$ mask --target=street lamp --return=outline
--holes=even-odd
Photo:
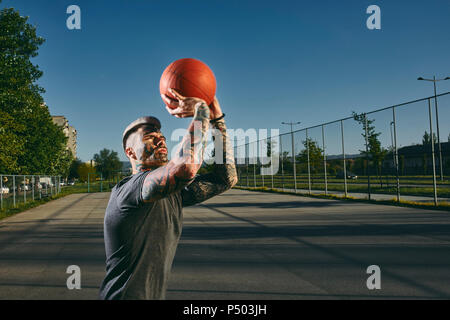
[[[391,145],[393,157],[393,163],[394,167],[396,166],[395,155],[394,138],[393,133],[393,129],[394,121],[391,121],[390,124],[391,140]]]
[[[294,125],[298,125],[302,122],[282,122],[282,124],[289,125],[290,125],[291,131],[290,130],[291,134],[292,152],[293,167],[294,181],[294,186],[295,192],[297,192],[296,181],[296,173],[295,162],[296,164],[295,157],[294,144],[293,127]]]
[[[436,79],[434,75],[432,79],[426,79],[422,77],[417,78],[417,80],[425,81],[429,81],[433,82],[434,86],[434,99],[435,103],[436,123],[437,134],[438,144],[439,156],[440,174],[440,178],[442,182],[443,180],[443,171],[442,156],[440,138],[440,132],[439,128],[437,99],[436,86],[436,82],[441,81],[450,80],[450,76],[443,79]],[[434,143],[433,138],[431,135],[431,143]]]

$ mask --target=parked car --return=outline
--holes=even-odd
[[[347,179],[350,179],[355,180],[359,177],[357,175],[351,172],[346,172]],[[342,171],[340,172],[336,175],[336,178],[341,179],[345,178],[344,177],[344,172]]]
[[[8,189],[10,188],[4,187],[1,188],[1,193],[4,194],[8,194],[10,190]]]
[[[69,183],[68,181],[68,185],[73,186],[75,185],[75,182],[74,181],[70,181]]]

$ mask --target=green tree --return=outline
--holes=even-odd
[[[57,157],[54,157],[51,167],[47,172],[48,172],[53,175],[59,175],[63,177],[63,178],[67,178],[69,174],[70,166],[74,158],[72,152],[68,149],[64,149],[66,150],[60,150]]]
[[[10,173],[19,171],[18,156],[24,153],[23,147],[25,142],[18,134],[19,132],[23,132],[26,127],[16,122],[15,122],[12,116],[0,109],[0,173]]]
[[[70,165],[69,170],[68,177],[67,177],[69,181],[73,180],[78,179],[80,178],[79,174],[79,170],[80,166],[84,163],[78,158],[74,159],[73,159]]]
[[[426,130],[425,132],[422,139],[422,144],[425,145],[431,145],[431,136]],[[433,133],[433,143],[436,144],[437,144],[437,137],[435,133]]]
[[[283,151],[281,155],[281,164],[283,168],[283,171],[287,173],[293,173],[293,168],[292,157],[289,156],[289,152],[287,151]]]
[[[383,187],[382,180],[382,165],[383,161],[387,154],[388,150],[382,147],[380,142],[378,138],[381,134],[380,132],[376,132],[374,124],[375,120],[366,118],[366,114],[357,114],[356,112],[352,112],[353,119],[361,124],[363,131],[362,135],[366,141],[366,131],[367,133],[367,138],[368,152],[365,150],[360,150],[360,153],[366,157],[368,157],[375,167],[377,175],[379,179],[381,187]],[[370,167],[370,161],[367,166]]]
[[[310,173],[314,174],[318,173],[323,162],[323,151],[318,145],[318,143],[311,138],[306,139],[308,140],[302,141],[304,148],[298,155],[297,159],[303,164],[307,172],[308,156],[308,150],[309,148],[309,153]]]
[[[53,124],[49,111],[41,95],[45,90],[36,83],[43,73],[38,66],[33,64],[31,59],[37,56],[39,47],[44,42],[43,38],[37,36],[35,27],[27,23],[29,17],[23,17],[11,7],[0,10],[0,130],[0,172],[5,173],[28,174],[53,174],[64,175],[67,171],[71,156],[66,149],[66,138],[61,128]]]
[[[88,178],[89,177],[91,181],[94,181],[95,177],[94,175],[90,176],[88,175],[91,174],[92,174],[96,172],[95,167],[90,165],[89,163],[81,163],[78,167],[77,171],[79,178],[81,182],[87,182]]]
[[[122,164],[118,157],[118,153],[114,151],[105,148],[98,153],[100,154],[95,154],[93,158],[95,162],[95,168],[100,174],[101,172],[104,179],[108,179],[112,178],[114,174],[122,168]]]
[[[263,167],[268,167],[272,166],[272,156],[276,157],[275,153],[277,144],[277,142],[275,139],[269,138],[265,140],[266,144],[266,155],[267,157],[266,162],[268,162],[264,165],[261,166]]]

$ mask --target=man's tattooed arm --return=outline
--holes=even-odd
[[[237,183],[237,175],[232,147],[227,135],[225,121],[222,119],[215,122],[213,126],[215,130],[213,130],[213,136],[216,160],[213,166],[213,172],[195,177],[194,181],[182,190],[183,206],[188,206],[202,202],[231,188]]]
[[[189,126],[188,131],[181,144],[177,157],[171,160],[168,164],[150,172],[145,178],[142,188],[142,199],[146,202],[153,202],[181,189],[191,183],[200,167],[203,161],[204,151],[206,147],[207,133],[209,126],[209,120],[210,116],[209,107],[203,103],[198,103],[195,107],[195,112],[193,120]]]

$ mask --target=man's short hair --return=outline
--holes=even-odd
[[[154,126],[156,130],[160,130],[161,129],[161,125],[160,120],[155,117],[149,116],[145,116],[137,119],[128,125],[126,129],[124,130],[123,135],[123,147],[125,151],[126,149],[126,145],[128,137],[140,127],[146,125],[150,126]]]

